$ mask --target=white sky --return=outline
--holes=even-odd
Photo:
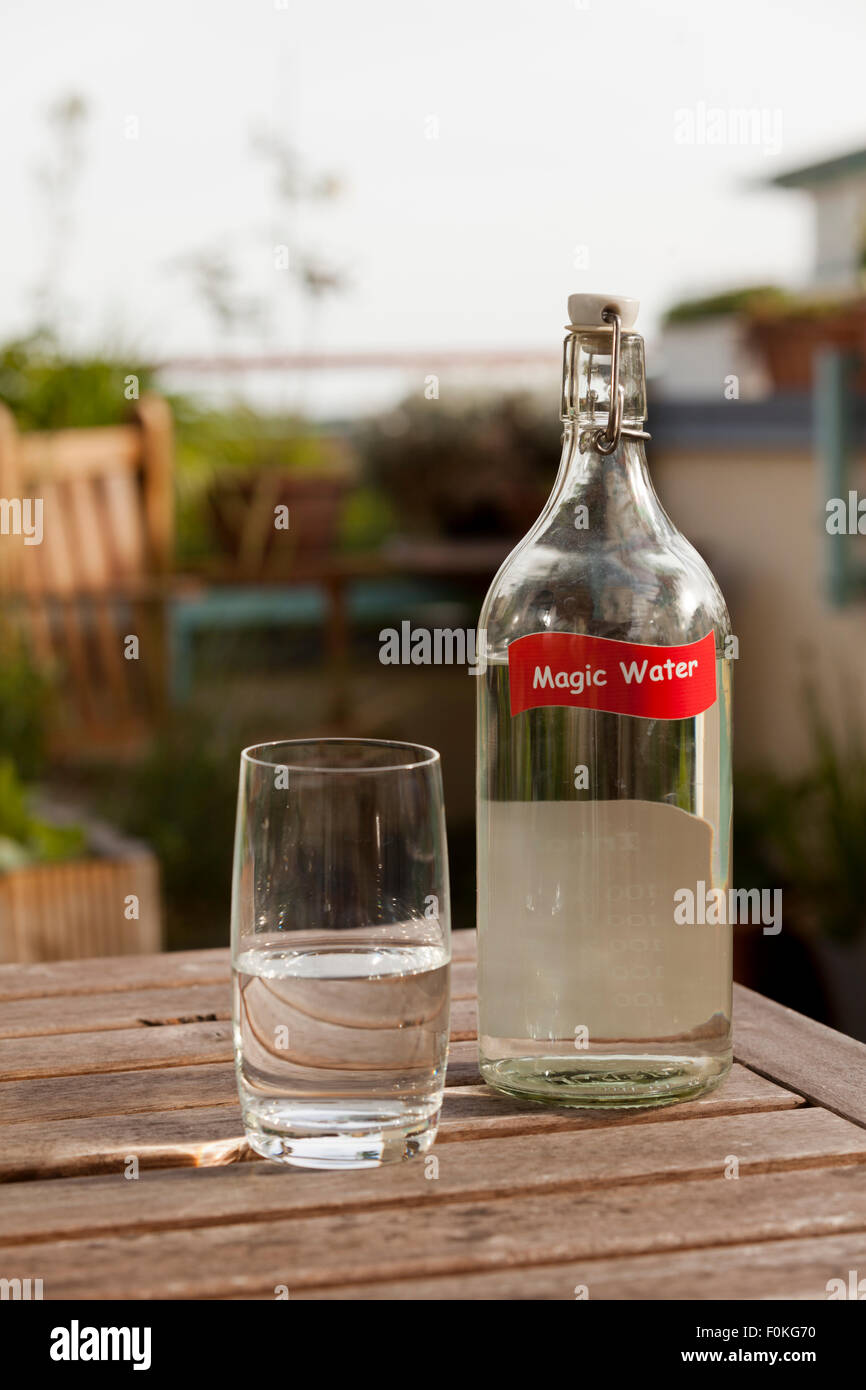
[[[296,347],[558,347],[568,291],[581,289],[637,295],[645,304],[639,324],[647,331],[673,296],[755,281],[797,282],[809,273],[811,224],[802,195],[753,187],[783,168],[866,144],[866,10],[858,0],[726,0],[711,4],[690,0],[427,0],[215,0],[2,0],[0,11],[0,140],[3,186],[0,237],[0,340],[30,325],[33,288],[51,243],[33,169],[46,150],[44,108],[66,92],[78,91],[91,102],[86,165],[62,271],[75,341],[94,345],[113,339],[157,353]],[[325,304],[311,340],[272,256],[275,240],[288,239],[265,167],[251,152],[251,132],[266,128],[292,140],[312,170],[339,174],[347,191],[325,210],[306,216],[302,240],[325,248],[351,276],[351,290]],[[265,295],[275,311],[269,338],[221,338],[184,275],[172,267],[182,255],[206,247],[237,254],[247,293]],[[769,152],[756,144],[684,145],[674,140],[675,112],[709,107],[759,108],[781,124],[781,148]],[[141,122],[139,140],[125,139],[124,121],[132,114]],[[424,138],[429,116],[439,120],[439,139]],[[586,247],[587,268],[575,269],[575,247]]]

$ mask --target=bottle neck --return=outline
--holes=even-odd
[[[658,500],[646,464],[644,441],[625,431],[642,431],[646,414],[646,392],[644,366],[644,341],[639,334],[624,334],[620,344],[619,383],[623,397],[620,434],[613,452],[606,453],[598,446],[610,424],[610,391],[612,372],[612,334],[577,329],[565,338],[563,360],[563,454],[544,515],[566,506],[586,506],[593,519],[587,523],[609,538],[623,537],[625,531],[657,535],[671,526]]]
[[[564,422],[575,422],[589,434],[599,429],[606,429],[612,417],[613,331],[575,329],[568,333],[564,342],[561,416]],[[621,388],[623,405],[621,424],[624,429],[641,430],[647,414],[643,338],[635,332],[621,334],[620,341],[617,385]]]
[[[593,449],[580,449],[584,429],[576,422],[565,422],[562,455],[558,474],[546,511],[569,505],[585,505],[589,511],[588,526],[610,536],[622,532],[621,520],[634,530],[656,533],[667,520],[653,486],[642,441],[623,436],[613,454],[604,455]]]
[[[583,505],[587,510],[587,528],[609,539],[658,535],[672,529],[650,480],[643,440],[625,431],[642,432],[646,414],[646,401],[643,338],[632,332],[621,337],[618,383],[622,389],[623,403],[620,434],[613,452],[605,453],[598,447],[610,423],[612,334],[575,329],[565,340],[562,401],[563,449],[559,471],[545,512]]]

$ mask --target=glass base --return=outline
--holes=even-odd
[[[480,1057],[480,1069],[485,1081],[496,1090],[520,1099],[573,1108],[623,1108],[654,1107],[692,1099],[717,1087],[729,1072],[732,1060],[731,1053],[722,1056],[612,1055],[582,1059],[578,1064],[574,1057],[521,1057],[493,1060]]]
[[[429,1151],[435,1140],[442,1100],[438,1097],[426,1107],[410,1106],[397,1102],[389,1105],[340,1102],[338,1107],[331,1103],[300,1103],[296,1101],[259,1100],[244,1108],[244,1122],[247,1139],[252,1149],[262,1157],[291,1166],[332,1170],[370,1168],[401,1161]]]

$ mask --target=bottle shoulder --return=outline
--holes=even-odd
[[[671,523],[660,533],[595,534],[564,525],[562,517],[552,525],[536,525],[505,560],[490,586],[478,624],[485,629],[488,648],[491,652],[528,633],[543,631],[573,632],[657,645],[678,645],[698,640],[713,630],[719,643],[731,633],[730,617],[719,586],[702,556]]]

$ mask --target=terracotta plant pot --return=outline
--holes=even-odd
[[[815,354],[820,349],[830,347],[855,354],[863,354],[866,347],[866,300],[856,300],[825,313],[807,312],[752,317],[747,335],[751,344],[761,356],[776,391],[808,391],[813,383]],[[866,390],[866,359],[864,365],[855,375],[857,390]]]

